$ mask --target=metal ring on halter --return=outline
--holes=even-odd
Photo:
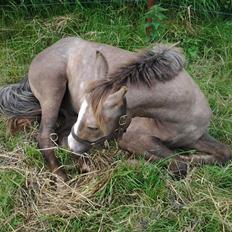
[[[119,124],[120,126],[124,126],[126,124],[127,120],[127,115],[122,115],[119,120]]]

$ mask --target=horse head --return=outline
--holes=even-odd
[[[101,143],[110,138],[115,137],[123,131],[126,118],[126,100],[125,95],[127,91],[127,87],[123,86],[118,89],[105,88],[99,88],[99,84],[104,84],[103,82],[107,79],[108,69],[108,65],[106,60],[101,52],[97,52],[96,60],[95,75],[96,77],[100,77],[102,81],[101,83],[97,82],[97,86],[95,81],[86,92],[85,96],[82,99],[80,109],[77,120],[73,126],[71,132],[68,137],[68,145],[71,150],[77,153],[81,153],[85,152],[90,149],[92,145],[96,144]],[[96,91],[92,92],[93,89],[99,89]]]

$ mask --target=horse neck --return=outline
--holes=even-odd
[[[127,105],[127,113],[131,118],[136,117],[153,117],[153,110],[156,104],[156,100],[153,87],[152,86],[148,88],[147,86],[137,86],[129,85],[128,87],[128,91],[126,95]]]

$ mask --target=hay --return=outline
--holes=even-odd
[[[98,202],[95,196],[101,189],[105,187],[110,180],[113,173],[117,165],[117,161],[115,161],[118,151],[103,150],[100,156],[97,151],[94,152],[90,166],[91,172],[83,174],[78,174],[78,171],[66,184],[44,168],[33,167],[27,163],[28,159],[21,147],[13,152],[9,152],[3,149],[0,149],[0,172],[7,171],[14,172],[23,177],[23,182],[17,189],[14,196],[14,214],[20,214],[24,219],[24,223],[17,228],[17,231],[43,231],[47,230],[49,226],[43,218],[50,217],[61,217],[66,220],[70,220],[77,217],[88,216],[90,212],[97,212],[101,207],[101,202]],[[71,167],[71,169],[75,169],[75,167]],[[8,223],[6,220],[4,224]]]

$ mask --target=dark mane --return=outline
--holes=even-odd
[[[115,72],[110,75],[107,79],[97,81],[92,84],[87,91],[90,95],[93,111],[97,113],[99,104],[109,93],[119,90],[123,86],[129,83],[133,85],[139,85],[139,84],[147,86],[148,88],[152,85],[154,81],[164,82],[169,81],[175,78],[178,74],[184,67],[185,60],[180,49],[176,47],[172,46],[172,47],[165,45],[159,45],[154,48],[146,51],[141,54],[135,59],[128,64],[121,67]]]

